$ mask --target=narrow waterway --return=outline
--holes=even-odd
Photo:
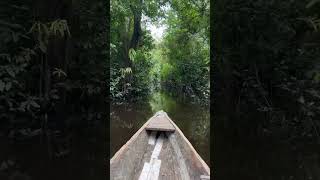
[[[193,102],[189,99],[181,97],[172,96],[164,92],[152,93],[149,98],[134,103],[123,105],[111,105],[111,117],[110,128],[111,142],[110,146],[111,150],[111,156],[125,144],[136,131],[156,112],[160,110],[164,110],[183,132],[200,155],[210,167],[210,116],[209,107],[204,107],[197,103]]]

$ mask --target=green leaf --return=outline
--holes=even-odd
[[[34,23],[31,27],[29,31],[27,32],[28,34],[34,32],[35,26],[36,28],[36,23]]]
[[[59,30],[61,38],[62,37],[66,36],[64,35],[64,31],[63,27],[60,26],[58,30]]]
[[[58,68],[54,68],[54,70],[52,74],[54,75],[58,75],[59,78],[63,76],[66,77],[67,77],[67,75],[63,70]]]
[[[44,34],[48,36],[49,34],[49,30],[46,24],[41,24]]]
[[[136,51],[132,48],[130,48],[129,51],[129,59],[132,61],[134,61],[135,55],[136,55]]]

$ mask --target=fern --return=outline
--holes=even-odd
[[[130,48],[129,51],[129,59],[132,61],[134,61],[136,55],[136,51],[132,48]]]

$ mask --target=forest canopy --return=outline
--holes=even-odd
[[[113,0],[111,3],[111,63],[111,78],[110,91],[112,99],[119,102],[131,99],[142,98],[154,91],[160,90],[160,89],[183,94],[207,101],[209,97],[209,90],[210,86],[209,79],[209,1],[187,1],[175,0],[169,1],[165,0],[161,1],[150,0],[142,1],[131,1]],[[166,29],[160,40],[153,37],[149,27],[151,23]]]

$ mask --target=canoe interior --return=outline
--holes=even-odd
[[[115,155],[110,161],[110,178],[114,180],[139,180],[143,170],[145,163],[150,162],[151,164],[151,154],[156,150],[154,143],[153,145],[148,143],[151,135],[152,136],[156,135],[156,143],[160,139],[162,139],[162,146],[158,158],[161,162],[160,169],[157,178],[160,180],[177,180],[198,179],[202,179],[199,177],[205,177],[210,175],[209,168],[191,146],[179,129],[176,131],[171,132],[165,131],[152,131],[144,129],[148,125],[148,121]]]

